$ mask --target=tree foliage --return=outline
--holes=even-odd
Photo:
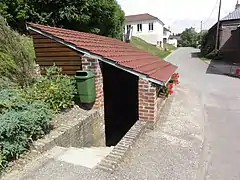
[[[14,82],[16,82],[23,86],[27,84],[31,81],[33,73],[34,67],[34,60],[35,56],[34,51],[33,44],[31,39],[25,36],[21,36],[21,35],[14,31],[9,27],[4,19],[0,16],[0,76],[2,77],[6,77],[10,79]]]
[[[116,0],[7,0],[0,0],[0,14],[6,18],[9,24],[12,28],[16,29],[21,32],[24,32],[25,28],[25,23],[26,21],[65,28],[70,29],[94,33],[98,34],[117,38],[121,38],[122,28],[124,20],[124,13],[121,9]]]
[[[195,30],[194,28],[186,28],[181,34],[181,41],[179,43],[182,45],[180,46],[187,47],[197,47],[198,43],[198,34]]]

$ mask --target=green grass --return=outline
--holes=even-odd
[[[164,49],[165,47],[168,51],[172,51],[176,50],[176,47],[170,44],[164,44]]]
[[[199,58],[203,61],[210,61],[213,60],[205,57],[201,57]]]
[[[132,37],[131,42],[131,44],[135,47],[146,51],[152,54],[161,57],[159,58],[164,58],[169,55],[172,51],[173,50],[177,49],[176,48],[174,49],[172,45],[168,45],[169,47],[167,51],[163,50],[161,50],[155,46],[151,44],[148,43],[140,38],[134,37]]]

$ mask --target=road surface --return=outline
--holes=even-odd
[[[191,48],[180,48],[167,60],[179,66],[178,70],[181,76],[181,85],[187,87],[200,94],[202,104],[205,116],[204,125],[204,146],[203,153],[204,167],[201,179],[212,180],[240,180],[240,130],[239,132],[240,124],[240,79],[215,74],[216,69],[210,67],[205,63],[193,55],[198,51]]]

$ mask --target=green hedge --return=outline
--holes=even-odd
[[[19,155],[28,150],[30,145],[32,141],[37,139],[49,132],[50,128],[50,122],[52,118],[52,112],[46,104],[40,101],[34,101],[30,102],[20,96],[19,90],[5,87],[1,87],[0,90],[0,144],[1,149],[0,154],[0,169],[6,167],[9,161],[11,161],[19,157]]]
[[[36,79],[36,81],[32,84],[23,88],[18,86],[10,81],[0,78],[0,170],[7,166],[9,162],[19,157],[23,153],[28,150],[32,142],[43,136],[51,130],[51,121],[53,114],[63,109],[71,107],[74,104],[73,99],[76,92],[75,85],[73,78],[61,74],[61,69],[55,66],[54,66],[46,70],[47,74]]]

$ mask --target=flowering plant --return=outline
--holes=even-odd
[[[169,95],[170,93],[170,95],[174,93],[173,89],[174,85],[178,85],[179,83],[179,73],[174,73],[169,81],[166,85],[167,86],[162,86],[159,91],[158,94],[158,96],[163,96],[168,97]]]

